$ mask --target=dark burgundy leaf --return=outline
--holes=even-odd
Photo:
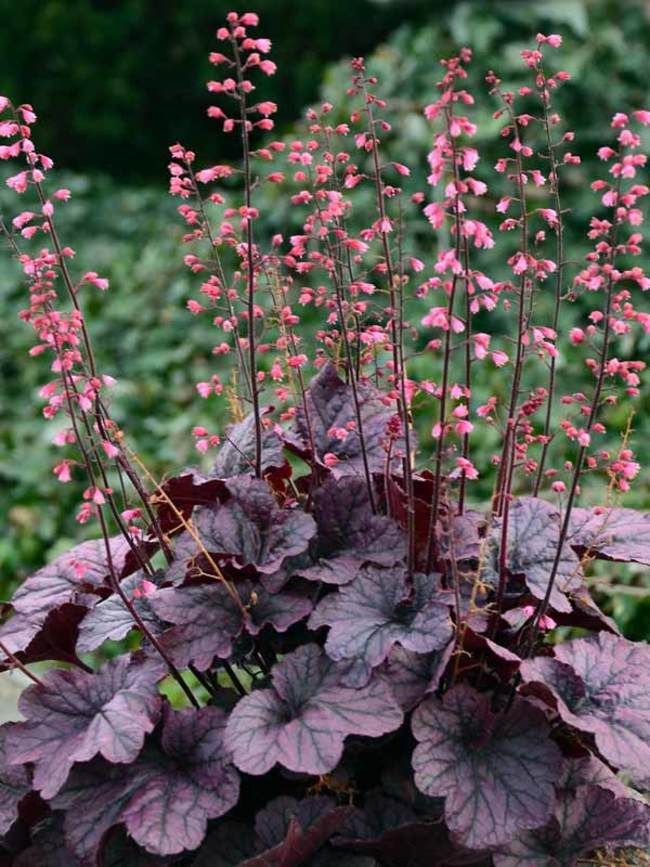
[[[126,637],[131,630],[137,626],[130,612],[120,597],[115,594],[97,605],[87,613],[80,625],[77,646],[78,652],[89,652],[99,647],[107,640],[119,640]],[[121,581],[121,587],[148,628],[155,635],[160,634],[165,627],[164,623],[153,611],[149,602],[151,593],[154,589],[147,586],[153,583],[150,577],[139,571]],[[145,578],[148,583],[143,585]]]
[[[170,533],[179,531],[183,526],[183,522],[188,520],[196,506],[207,506],[216,502],[225,493],[225,485],[222,480],[208,477],[195,468],[188,468],[180,474],[166,481],[162,486],[162,492],[157,494],[155,498],[159,521],[163,530]]]
[[[96,674],[73,670],[53,670],[42,676],[42,684],[31,685],[20,697],[19,708],[27,721],[14,725],[7,738],[12,763],[34,762],[34,787],[46,798],[51,798],[63,785],[74,763],[86,761],[99,753],[112,762],[129,762],[134,760],[142,747],[145,734],[152,730],[159,716],[161,700],[157,690],[157,682],[164,673],[159,663],[138,661],[135,657],[123,656],[106,663]]]
[[[183,669],[191,662],[201,671],[209,669],[215,656],[226,658],[231,655],[233,641],[240,632],[243,625],[243,612],[223,582],[215,579],[213,583],[176,588],[164,588],[155,592],[148,600],[150,608],[160,620],[175,624],[174,628],[166,630],[160,637],[161,643],[170,653],[176,665]]]
[[[604,633],[560,644],[555,649],[555,658],[539,657],[523,663],[521,669],[525,692],[542,695],[549,690],[562,720],[577,729],[594,734],[599,751],[606,759],[620,769],[626,770],[634,780],[641,784],[650,783],[650,646]]]
[[[398,645],[393,647],[381,672],[399,704],[405,712],[413,709],[424,697],[437,689],[454,650],[453,641],[439,651],[426,654],[417,654]]]
[[[313,518],[302,510],[283,509],[279,507],[267,483],[263,480],[241,477],[227,481],[226,486],[231,497],[223,503],[209,508],[201,508],[196,515],[196,525],[202,542],[209,551],[232,558],[235,565],[240,566],[253,565],[259,572],[270,573],[277,571],[285,559],[299,554],[306,550],[316,528]]]
[[[372,791],[365,799],[363,808],[355,809],[342,826],[336,839],[337,843],[345,845],[343,841],[348,839],[361,840],[373,840],[387,830],[414,823],[417,819],[415,812],[407,805],[396,799],[385,796],[381,791]]]
[[[80,664],[76,652],[76,644],[78,633],[78,625],[87,612],[87,608],[77,605],[65,604],[48,612],[44,619],[36,612],[30,615],[14,614],[0,629],[0,640],[11,653],[17,654],[22,662],[30,663],[45,660],[58,660],[74,664]]]
[[[0,727],[0,834],[5,835],[18,816],[18,805],[31,788],[30,775],[25,767],[19,764],[8,764],[7,736],[13,724],[6,724]]]
[[[448,831],[442,823],[427,823],[423,821],[415,821],[400,827],[385,830],[373,839],[335,839],[333,843],[358,852],[373,853],[380,859],[377,863],[387,867],[455,867],[492,867],[492,862],[488,855],[467,849],[456,844],[451,840]]]
[[[155,856],[138,847],[127,835],[121,826],[112,831],[101,852],[101,867],[167,867],[177,862],[177,858]]]
[[[189,709],[166,713],[159,747],[149,744],[133,765],[111,766],[99,760],[75,768],[67,784],[55,801],[55,806],[66,809],[66,833],[71,846],[78,855],[88,858],[96,852],[104,834],[115,824],[123,824],[132,838],[146,850],[157,855],[170,855],[199,846],[205,836],[208,820],[220,817],[238,803],[239,779],[223,746],[224,712],[215,707],[206,707],[199,710]]]
[[[630,509],[617,508],[605,509],[601,507],[592,509],[580,508],[573,509],[571,514],[570,543],[581,553],[587,552],[598,557],[615,561],[634,562],[650,566],[650,513],[645,513]]]
[[[313,774],[325,774],[333,770],[341,758],[345,736],[353,734],[376,737],[394,730],[400,726],[404,716],[383,682],[377,679],[359,690],[342,685],[342,667],[333,663],[317,645],[308,644],[287,655],[272,671],[273,688],[255,691],[241,700],[232,712],[226,731],[226,744],[232,751],[235,764],[244,772],[257,775],[265,773],[277,763],[292,771]]]
[[[314,513],[318,530],[316,546],[314,553],[316,564],[300,572],[304,577],[336,584],[343,584],[352,580],[365,561],[382,566],[393,566],[405,557],[405,538],[403,530],[390,518],[372,513],[367,487],[363,480],[351,477],[338,480],[328,480],[314,495]]]
[[[559,540],[560,524],[560,513],[550,504],[543,500],[531,497],[521,497],[511,504],[508,528],[508,546],[507,567],[512,578],[523,577],[530,592],[536,599],[544,599]],[[558,611],[571,612],[571,605],[566,595],[578,592],[583,586],[583,582],[579,559],[570,546],[565,543],[550,600],[551,606]],[[498,583],[499,570],[498,566],[501,529],[501,519],[496,519],[491,532],[490,555],[485,565],[483,579],[494,586]]]
[[[255,431],[255,415],[251,413],[241,421],[228,427],[214,464],[210,472],[210,476],[222,479],[228,479],[238,475],[255,473],[256,444]],[[281,468],[285,463],[282,441],[273,428],[262,426],[262,437],[261,468],[263,472],[271,468]],[[263,408],[262,414],[267,413],[270,408]]]
[[[334,454],[341,461],[331,470],[334,477],[349,475],[361,476],[363,472],[362,455],[352,387],[340,379],[333,364],[328,362],[311,382],[306,394],[307,415],[299,405],[296,420],[296,431],[297,439],[304,452],[310,453],[312,436],[317,459],[322,462],[325,454]],[[387,457],[383,444],[386,437],[386,425],[394,414],[394,410],[382,401],[377,391],[370,386],[359,384],[358,389],[363,436],[369,468],[373,471],[384,471]],[[346,429],[353,428],[343,440],[334,431]],[[393,449],[403,450],[404,442],[400,439]]]
[[[568,613],[560,612],[554,612],[553,617],[557,624],[577,627],[593,631],[607,631],[617,636],[621,634],[617,625],[612,618],[604,614],[591,597],[587,588],[583,588],[571,596],[572,611]]]
[[[345,823],[338,834],[332,841],[333,845],[374,855],[387,867],[451,867],[455,865],[481,865],[485,867],[491,863],[483,854],[465,849],[452,842],[444,824],[435,817],[419,817],[409,806],[398,800],[387,797],[379,792],[372,792],[365,800],[363,809],[358,809]]]
[[[449,595],[438,591],[439,576],[416,574],[413,579],[413,586],[409,587],[404,568],[382,569],[367,565],[353,582],[324,598],[310,617],[309,625],[313,630],[323,626],[330,626],[325,647],[328,656],[335,661],[351,660],[365,664],[366,675],[361,682],[367,682],[372,670],[383,662],[396,644],[416,653],[425,653],[443,648],[449,641],[453,631],[449,611]]]
[[[30,846],[19,854],[12,863],[14,867],[82,867],[82,863],[68,847],[65,841],[63,831],[63,818],[61,814],[56,814],[45,819],[32,829]]]
[[[192,867],[238,867],[256,853],[256,841],[253,828],[243,823],[227,820],[218,824],[215,829],[211,831],[192,862]]]
[[[447,692],[441,701],[431,696],[416,708],[412,721],[413,734],[418,741],[413,757],[416,785],[427,796],[445,797],[445,819],[450,830],[462,844],[474,849],[496,846],[512,839],[520,830],[539,827],[549,819],[554,801],[554,785],[561,772],[561,754],[549,737],[550,730],[542,712],[520,700],[515,701],[508,713],[496,714],[490,710],[488,698],[466,685],[458,685]]]
[[[309,867],[383,867],[373,856],[362,855],[346,852],[326,846],[317,853],[309,862]]]
[[[94,594],[105,587],[109,572],[104,540],[90,540],[61,555],[28,578],[18,589],[14,595],[12,603],[16,611],[36,621],[43,622],[48,612],[66,603],[71,603],[91,607],[99,600]],[[110,540],[110,545],[114,568],[119,578],[123,577],[134,568],[133,557],[126,541],[121,535]]]
[[[279,867],[292,867],[306,863],[308,858],[316,851],[336,832],[350,812],[351,808],[337,807],[331,799],[323,797],[308,798],[301,801],[288,797],[278,797],[269,803],[256,817],[255,826],[259,854],[243,862],[241,867],[265,867],[270,864]]]
[[[648,830],[650,818],[650,807],[636,800],[618,799],[612,792],[597,786],[580,786],[575,792],[561,792],[553,817],[544,828],[523,833],[516,839],[493,854],[495,867],[573,867],[578,861],[579,856],[603,846],[616,847],[631,845],[646,847],[650,841]]]

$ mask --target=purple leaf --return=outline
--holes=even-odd
[[[616,847],[631,845],[647,846],[650,841],[648,830],[650,807],[636,800],[617,799],[611,791],[592,785],[579,787],[575,792],[561,792],[552,820],[542,829],[526,832],[493,854],[495,867],[573,867],[578,861],[579,856],[603,846]]]
[[[352,580],[365,561],[382,566],[393,566],[405,557],[405,536],[401,528],[388,517],[372,514],[367,487],[363,480],[351,477],[338,480],[331,479],[314,493],[314,513],[318,529],[317,544],[314,556],[317,561],[315,565],[299,572],[303,577],[335,584],[343,584]]]
[[[258,850],[264,850],[259,854],[250,858],[242,863],[241,867],[265,867],[270,864],[279,867],[291,867],[302,864],[336,832],[351,811],[351,808],[337,807],[331,799],[323,797],[308,798],[301,801],[288,797],[278,797],[269,803],[256,817],[255,826]]]
[[[462,848],[451,841],[444,823],[431,816],[420,817],[408,806],[398,800],[387,797],[380,792],[371,792],[365,800],[363,809],[357,809],[332,841],[332,845],[373,855],[380,859],[380,863],[389,867],[451,867],[455,865],[480,865],[484,867],[490,864],[485,855]]]
[[[165,581],[176,584],[182,583],[193,564],[194,558],[200,555],[200,548],[197,542],[189,531],[185,530],[176,537],[174,541],[173,560],[165,570]]]
[[[342,684],[343,669],[330,660],[318,645],[308,644],[287,655],[272,670],[273,687],[255,691],[241,700],[232,712],[226,731],[226,744],[232,751],[235,764],[244,772],[256,775],[264,774],[277,763],[292,771],[313,774],[325,774],[333,770],[341,758],[345,737],[352,734],[378,737],[399,727],[404,716],[381,680],[374,680],[361,689],[353,689]]]
[[[431,696],[416,708],[412,720],[412,731],[418,743],[413,755],[416,786],[427,796],[445,797],[445,819],[450,830],[463,845],[476,849],[498,845],[509,841],[521,830],[539,827],[549,819],[554,801],[554,785],[561,771],[561,754],[549,737],[550,730],[542,712],[519,699],[506,714],[495,714],[490,710],[488,698],[466,685],[459,685],[448,691],[441,701]]]
[[[316,528],[313,518],[300,509],[292,510],[280,508],[267,483],[262,480],[245,477],[232,479],[225,484],[231,497],[223,503],[198,510],[195,520],[200,537],[208,551],[233,558],[234,565],[241,567],[252,564],[259,572],[270,573],[275,572],[286,558],[299,554],[306,550]]]
[[[595,785],[613,792],[617,798],[635,799],[645,803],[643,796],[623,783],[621,779],[606,765],[593,755],[590,755],[575,759],[567,759],[562,775],[558,783],[559,788],[565,790],[574,790],[581,786]]]
[[[213,583],[189,586],[182,588],[164,588],[154,593],[148,601],[153,612],[161,620],[176,625],[161,635],[160,640],[164,648],[169,651],[176,665],[182,669],[192,662],[201,671],[208,670],[215,656],[226,658],[232,654],[232,642],[240,632],[243,625],[243,615],[242,610],[223,583],[215,579]]]
[[[443,648],[449,642],[453,631],[450,617],[448,595],[438,592],[438,576],[417,574],[413,577],[413,586],[409,588],[404,568],[384,569],[366,566],[353,582],[324,598],[310,617],[309,625],[313,630],[325,625],[330,627],[325,647],[328,656],[335,661],[354,660],[364,664],[367,670],[366,683],[372,670],[384,661],[393,647],[398,644],[414,653],[425,653]]]
[[[303,451],[308,453],[311,449],[310,425],[317,459],[322,462],[325,454],[333,454],[341,461],[331,470],[335,478],[350,475],[360,476],[363,472],[363,465],[359,433],[352,429],[343,440],[338,437],[334,431],[346,429],[350,424],[356,428],[357,421],[352,387],[340,379],[333,364],[328,362],[311,382],[305,396],[307,412],[299,405],[296,420],[296,434]],[[364,441],[370,471],[384,471],[387,457],[383,444],[386,439],[386,425],[394,414],[394,410],[380,399],[379,393],[371,386],[358,384],[358,393]],[[401,451],[404,447],[403,440],[399,440],[393,448]]]
[[[563,721],[581,731],[593,734],[599,750],[606,759],[620,769],[627,771],[633,779],[642,784],[650,782],[650,647],[605,633],[560,644],[555,649],[555,658],[539,657],[522,663],[523,691],[543,696],[549,693]]]
[[[381,676],[386,680],[400,706],[405,712],[414,708],[424,697],[437,689],[454,650],[454,642],[450,642],[447,646],[436,652],[425,654],[414,653],[398,645],[393,647],[381,672]]]
[[[595,509],[577,508],[571,512],[570,542],[581,554],[587,552],[598,557],[615,561],[634,562],[650,566],[650,513],[644,513],[632,509],[614,508],[604,510],[600,508]]]
[[[7,737],[12,728],[12,724],[6,724],[0,727],[0,834],[5,835],[18,816],[18,805],[31,788],[30,774],[25,766],[18,764],[10,764],[8,758]]]
[[[77,646],[78,652],[90,652],[101,646],[107,640],[119,640],[125,638],[131,630],[138,627],[130,612],[120,597],[115,594],[97,605],[87,613],[80,625]],[[153,611],[150,604],[150,597],[147,590],[143,590],[143,578],[151,583],[151,578],[140,571],[121,581],[121,587],[148,628],[155,635],[159,635],[165,627],[164,623]]]
[[[227,821],[220,823],[205,841],[191,867],[292,867],[303,864],[312,864],[312,856],[340,826],[350,812],[350,808],[337,807],[330,798],[312,797],[299,801],[290,797],[277,797],[256,815],[255,831],[244,824]]]
[[[208,819],[214,819],[226,813],[237,803],[239,795],[239,778],[223,745],[223,733],[226,722],[226,714],[216,707],[206,707],[199,710],[189,709],[168,713],[165,717],[161,742],[162,757],[146,753],[140,761],[139,777],[143,778],[120,817],[132,837],[147,850],[162,855],[173,854],[186,849],[195,849],[202,841],[206,832]]]
[[[560,524],[560,513],[550,504],[543,500],[531,497],[521,497],[511,504],[508,528],[508,546],[507,567],[512,578],[523,577],[530,592],[536,599],[544,599],[559,540]],[[565,543],[550,600],[551,606],[558,611],[571,612],[571,605],[565,595],[577,592],[583,587],[580,561],[569,545]],[[498,565],[501,530],[501,519],[496,519],[491,532],[492,545],[489,558],[484,571],[484,580],[496,587],[499,573]]]
[[[132,766],[110,766],[99,760],[75,768],[65,788],[56,799],[55,806],[66,810],[66,834],[72,848],[81,857],[90,858],[97,850],[105,833],[115,824],[123,824],[132,838],[146,850],[157,855],[170,855],[199,846],[205,836],[208,820],[220,817],[238,803],[239,779],[223,746],[224,712],[212,706],[197,710],[170,711],[165,714],[159,748],[150,743]]]
[[[92,540],[83,543],[63,554],[26,579],[13,596],[12,603],[16,611],[42,623],[48,612],[66,603],[72,603],[92,607],[98,600],[94,594],[106,587],[106,580],[110,574],[104,540]],[[109,540],[114,568],[118,578],[123,577],[137,565],[125,539],[120,535]]]
[[[251,413],[241,421],[228,427],[214,464],[209,475],[221,479],[228,479],[239,475],[255,473],[256,442],[255,435],[255,415]],[[271,468],[281,468],[285,463],[282,441],[274,429],[262,426],[262,437],[261,468],[263,472]],[[262,410],[263,414],[269,411],[269,407]]]
[[[142,662],[128,656],[123,656],[107,663],[96,673],[74,670],[53,670],[44,675],[41,684],[30,686],[20,697],[19,708],[27,721],[15,725],[7,737],[12,763],[34,762],[34,786],[44,798],[51,798],[63,785],[74,763],[86,761],[99,753],[112,762],[132,762],[142,748],[145,734],[153,729],[160,712],[161,700],[157,690],[157,682],[164,672],[158,663]]]
[[[291,626],[309,615],[314,607],[311,600],[306,596],[298,592],[284,589],[282,592],[273,594],[262,588],[258,588],[254,593],[249,592],[250,598],[256,600],[248,609],[249,616],[245,624],[246,631],[251,635],[258,635],[266,625],[271,625],[276,632],[284,632]],[[237,585],[241,593],[242,583]]]

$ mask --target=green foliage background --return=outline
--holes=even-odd
[[[39,147],[58,161],[60,183],[73,189],[73,200],[59,212],[62,234],[78,253],[74,268],[97,271],[111,279],[111,290],[104,296],[94,293],[88,315],[101,369],[119,378],[113,409],[147,463],[160,475],[196,459],[189,430],[198,423],[219,429],[228,419],[211,417],[227,405],[200,401],[193,384],[214,372],[210,329],[183,309],[193,286],[183,266],[176,206],[166,195],[167,144],[180,140],[195,147],[205,165],[229,157],[228,145],[206,118],[204,82],[212,73],[205,56],[213,47],[213,33],[230,4],[201,0],[183,4],[98,0],[26,0],[19,6],[0,0],[0,92],[34,104],[39,114]],[[561,94],[561,108],[576,132],[575,150],[584,163],[567,175],[570,238],[576,259],[586,251],[582,227],[597,205],[586,180],[595,175],[595,155],[613,111],[650,105],[650,4],[636,0],[547,0],[543,2],[461,2],[342,0],[260,0],[252,5],[263,17],[261,32],[272,37],[280,75],[264,83],[264,96],[281,103],[280,130],[288,133],[306,103],[321,95],[338,104],[349,72],[341,56],[372,53],[371,63],[392,106],[395,130],[388,145],[393,155],[419,169],[413,185],[424,190],[425,156],[431,135],[420,110],[432,97],[438,59],[463,44],[474,48],[476,85],[491,66],[509,83],[522,76],[518,50],[530,44],[537,31],[562,33],[565,41],[557,60],[575,79]],[[51,428],[40,415],[37,389],[49,376],[44,360],[27,358],[31,334],[15,318],[25,299],[17,267],[4,255],[0,260],[0,581],[3,597],[26,574],[81,537],[72,515],[80,487],[59,485],[52,474]],[[650,606],[639,571],[601,572],[606,604],[632,638],[650,636]],[[479,103],[483,171],[487,177],[498,152],[488,96]],[[635,417],[636,446],[646,466],[650,464],[648,397]],[[268,230],[286,230],[289,216],[268,193]],[[437,248],[425,222],[416,232],[416,253],[429,260]],[[582,386],[582,371],[569,357],[560,372],[561,382],[576,390]],[[649,486],[641,483],[627,502],[635,507],[650,508]],[[629,357],[647,357],[650,341],[623,346]],[[11,216],[16,205],[2,187],[0,210]],[[505,385],[497,375],[485,388],[497,394]],[[610,421],[623,426],[627,411],[623,406]]]

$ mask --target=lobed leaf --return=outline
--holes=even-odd
[[[329,657],[335,661],[349,660],[363,665],[365,673],[360,679],[360,686],[368,680],[373,670],[387,658],[392,648],[397,644],[418,654],[440,649],[448,644],[453,632],[449,611],[449,597],[438,590],[439,576],[416,574],[410,587],[404,568],[384,569],[366,566],[354,581],[323,599],[310,617],[309,626],[313,629],[329,625],[325,649]]]
[[[7,738],[12,727],[12,723],[0,725],[0,834],[4,836],[18,817],[18,805],[31,789],[31,775],[24,765],[9,762],[9,751],[7,745]]]
[[[62,792],[57,797],[53,805],[66,810],[66,837],[77,856],[89,859],[95,856],[106,832],[115,824],[123,824],[134,841],[153,854],[165,856],[197,848],[204,839],[208,820],[219,817],[236,805],[239,794],[239,778],[223,746],[224,712],[214,707],[166,712],[159,745],[149,744],[133,765],[108,765],[100,759],[75,768]]]
[[[149,599],[148,603],[155,616],[161,621],[175,625],[161,634],[160,639],[162,645],[171,655],[176,665],[182,669],[192,662],[200,671],[208,670],[215,656],[223,659],[231,656],[234,640],[242,630],[244,620],[242,610],[223,583],[216,579],[210,584],[193,585],[182,588],[164,588],[155,592]]]
[[[228,426],[214,463],[209,474],[213,478],[226,479],[245,474],[255,473],[256,442],[255,431],[255,414],[251,413],[241,421]],[[282,441],[273,428],[263,426],[261,434],[262,445],[261,460],[262,473],[271,468],[281,468],[285,463]],[[262,415],[269,411],[269,407],[262,410]]]
[[[91,607],[98,601],[96,593],[104,588],[110,573],[104,539],[86,541],[61,555],[25,580],[17,590],[12,600],[13,606],[18,613],[43,621],[49,611],[67,603]],[[125,539],[120,535],[109,540],[112,562],[117,577],[121,578],[137,567],[137,563]]]
[[[588,553],[604,559],[627,562],[634,562],[650,566],[650,513],[644,513],[632,509],[618,508],[605,509],[601,508],[577,508],[572,510],[569,542],[581,553]]]
[[[198,509],[195,520],[198,532],[204,545],[211,552],[231,558],[235,566],[242,567],[252,564],[259,572],[270,573],[277,571],[285,559],[304,552],[317,529],[313,517],[301,510],[283,509],[279,507],[267,483],[262,480],[244,477],[229,480],[225,485],[231,497],[219,505]]]
[[[575,867],[580,856],[601,847],[620,847],[630,845],[646,847],[650,842],[648,831],[650,816],[650,807],[636,800],[617,798],[612,792],[598,786],[588,785],[579,787],[573,792],[561,792],[552,819],[541,829],[526,832],[493,854],[495,867]]]
[[[302,577],[334,584],[343,584],[352,580],[364,563],[368,562],[381,566],[393,566],[404,558],[406,551],[404,531],[388,517],[374,514],[371,508],[367,487],[364,481],[353,476],[340,479],[330,479],[313,494],[313,506],[317,527],[316,545],[314,553],[315,565],[300,571]]]
[[[384,678],[402,709],[408,711],[414,708],[424,697],[437,689],[454,652],[454,642],[452,641],[438,651],[425,654],[414,653],[397,644],[391,650],[379,674]]]
[[[554,804],[554,785],[561,771],[561,753],[549,738],[550,730],[542,712],[518,699],[507,713],[494,714],[490,709],[488,698],[462,683],[448,691],[441,700],[430,697],[417,707],[412,717],[412,731],[418,743],[412,758],[416,786],[427,796],[445,797],[445,818],[450,831],[467,847],[477,849],[495,846],[510,841],[519,831],[542,826],[549,818]]]
[[[101,646],[107,640],[119,640],[125,638],[131,630],[137,627],[132,615],[119,595],[115,594],[98,604],[86,614],[79,627],[79,636],[76,647],[79,652],[90,652]],[[165,624],[155,613],[150,605],[151,592],[143,589],[143,579],[151,580],[143,572],[139,571],[121,581],[121,587],[152,634],[158,635],[165,629]]]
[[[12,764],[34,762],[34,786],[44,798],[52,798],[65,782],[73,765],[90,759],[98,753],[112,762],[133,762],[143,745],[145,734],[152,730],[160,714],[161,700],[157,690],[157,682],[163,674],[160,664],[150,661],[144,662],[127,655],[109,661],[94,674],[78,670],[53,670],[43,676],[42,683],[28,687],[20,697],[19,708],[27,721],[16,724],[8,733],[7,742]]]
[[[307,644],[288,654],[272,670],[272,688],[258,690],[241,699],[231,714],[226,731],[226,745],[231,749],[236,766],[244,772],[255,775],[264,774],[277,763],[297,773],[324,774],[333,770],[341,758],[345,737],[352,734],[378,737],[399,727],[403,718],[402,712],[382,681],[375,679],[363,688],[355,689],[343,684],[344,668],[332,662],[317,645]]]
[[[522,577],[530,593],[540,601],[545,596],[559,541],[560,529],[560,514],[552,505],[543,500],[532,497],[521,497],[513,502],[510,508],[508,531],[507,569],[512,578]],[[565,542],[550,599],[551,607],[560,612],[568,612],[572,610],[567,596],[578,592],[584,587],[579,559],[568,543]],[[491,532],[491,545],[490,556],[484,570],[483,579],[495,586],[498,582],[499,570],[498,566],[502,519],[498,518],[494,522]]]
[[[650,782],[650,647],[602,632],[597,635],[560,644],[555,649],[555,657],[537,657],[522,664],[523,691],[546,697],[556,708],[563,721],[581,731],[593,734],[600,753],[615,766],[628,772],[632,779],[643,785]]]
[[[297,441],[303,452],[309,453],[313,439],[317,460],[321,462],[326,454],[334,454],[341,461],[331,470],[335,478],[348,475],[359,476],[363,475],[363,461],[352,387],[344,382],[338,375],[334,364],[328,362],[312,381],[305,394],[306,410],[299,405],[295,423]],[[386,426],[394,413],[384,402],[377,391],[369,385],[361,384],[357,386],[364,443],[370,471],[381,471],[385,469],[387,455],[384,446],[386,438]],[[346,429],[350,432],[342,440],[335,431]],[[399,440],[393,448],[404,451],[403,440]]]

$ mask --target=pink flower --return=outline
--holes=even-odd
[[[53,472],[56,476],[59,482],[64,483],[69,483],[72,479],[70,468],[72,461],[66,459],[62,461],[53,468]]]
[[[479,478],[479,473],[471,461],[463,457],[458,457],[456,460],[456,468],[450,474],[450,478],[457,478],[463,475],[469,480],[474,480]]]
[[[637,110],[632,113],[634,118],[644,126],[650,125],[650,110]]]
[[[120,452],[118,448],[114,444],[107,440],[103,440],[101,444],[104,451],[106,455],[109,459],[113,459],[119,456]]]

